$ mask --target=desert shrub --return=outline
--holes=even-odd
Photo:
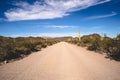
[[[9,53],[5,56],[5,60],[6,58],[7,60],[19,58],[21,54],[19,53],[11,52]]]
[[[46,42],[45,44],[41,44],[42,49],[43,48],[46,48],[47,46]]]
[[[35,48],[36,51],[40,51],[42,47],[40,46],[42,45],[37,45]]]
[[[89,50],[98,51],[106,53],[107,56],[112,59],[119,60],[120,58],[120,41],[118,40],[107,37],[106,37],[102,40],[98,39],[94,40],[91,44],[92,45],[88,47]]]
[[[80,45],[80,42],[78,38],[72,38],[66,41],[67,42],[74,44]]]
[[[100,39],[97,39],[93,40],[90,44],[90,46],[88,46],[88,50],[99,51],[101,50],[101,46],[102,42],[101,43]]]
[[[86,35],[82,37],[81,36],[81,41],[79,41],[76,39],[72,39],[68,41],[68,42],[76,44],[79,46],[84,46],[82,47],[86,46],[88,50],[96,51],[101,53],[105,52],[103,53],[106,53],[107,56],[112,59],[119,60],[120,60],[120,34],[118,34],[116,38],[111,38],[106,36],[102,37],[100,35],[96,34],[89,34],[91,35]]]
[[[89,47],[90,50],[96,50],[99,43],[98,42],[100,39],[100,35],[96,34],[92,34],[90,35],[86,35],[81,38],[81,42],[86,46]]]
[[[103,45],[105,46],[103,46],[105,54],[106,52],[107,54],[110,58],[116,59],[114,60],[119,60],[120,58],[120,41],[118,40],[110,39],[106,39],[108,40],[104,40],[104,44]]]
[[[40,37],[23,37],[13,38],[0,36],[0,61],[8,60],[15,59],[16,59],[22,56],[23,55],[27,55],[34,51],[38,51],[42,49],[40,48],[44,48],[48,46],[48,45],[52,45],[52,44],[57,42],[58,41],[55,42],[55,40],[51,40],[45,41],[47,40]]]
[[[30,49],[25,47],[26,46],[22,46],[20,47],[16,47],[15,49],[15,53],[23,54],[26,55],[30,53],[32,51]]]
[[[120,34],[118,34],[116,38],[116,40],[118,40],[119,42],[120,38]]]

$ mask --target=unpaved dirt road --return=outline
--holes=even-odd
[[[103,55],[95,53],[95,52],[88,51],[84,48],[78,47],[74,45],[63,42],[61,42],[46,48],[41,51],[37,52],[34,53],[25,58],[18,61],[17,61],[0,66],[0,80],[120,80],[120,62],[117,62],[113,60],[105,59]]]

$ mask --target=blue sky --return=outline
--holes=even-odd
[[[3,36],[15,37],[24,36],[22,37],[31,36],[47,36],[51,37],[68,36],[77,36],[77,33],[80,29],[81,35],[85,35],[89,34],[96,33],[100,34],[105,33],[109,36],[111,37],[115,37],[117,35],[116,34],[120,33],[120,4],[120,0],[0,0],[0,35]]]

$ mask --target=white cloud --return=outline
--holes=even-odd
[[[9,20],[7,21],[12,21],[27,20],[43,19],[48,19],[61,18],[65,16],[71,15],[70,14],[70,12],[74,12],[75,11],[85,9],[91,6],[92,6],[100,4],[111,1],[112,0],[44,0],[44,2],[37,1],[32,4],[30,4],[26,2],[20,2],[15,4],[16,7],[17,5],[17,8],[13,8],[9,10],[4,13],[6,17]]]
[[[46,25],[39,25],[31,27],[33,28],[42,28],[40,27],[45,28],[58,29],[67,29],[70,28],[68,29],[73,28],[77,28],[79,26],[73,26],[61,25],[54,25],[50,24],[48,25],[44,24]]]
[[[117,13],[113,12],[110,14],[101,15],[95,16],[91,16],[84,19],[84,20],[88,20],[95,19],[105,18],[117,15]]]
[[[77,26],[66,26],[62,25],[64,26],[58,25],[51,25],[47,26],[43,26],[46,28],[57,28],[61,29],[70,28],[75,28]]]

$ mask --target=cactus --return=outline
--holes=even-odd
[[[104,40],[105,37],[107,37],[106,33],[103,33],[101,39],[102,40]]]
[[[116,39],[116,40],[120,40],[120,36],[119,38],[120,34],[117,34]]]
[[[104,34],[103,32],[100,40],[102,40],[100,41],[104,40]]]
[[[81,40],[80,33],[80,31],[78,31],[78,36],[79,42]]]

